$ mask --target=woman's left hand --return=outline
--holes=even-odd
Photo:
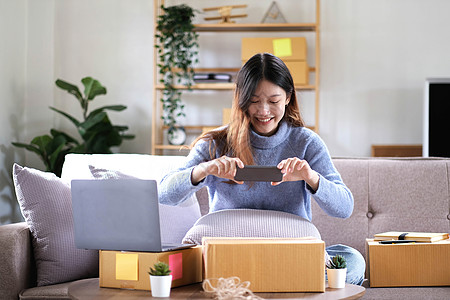
[[[282,170],[283,176],[282,181],[278,182],[272,182],[272,185],[277,185],[283,182],[292,181],[298,181],[303,180],[315,191],[317,191],[319,184],[319,176],[316,171],[312,170],[310,166],[306,160],[302,160],[296,157],[292,157],[294,158],[289,158],[282,161],[276,167]]]

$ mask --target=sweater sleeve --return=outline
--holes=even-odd
[[[308,145],[305,155],[306,160],[314,171],[318,172],[320,178],[319,181],[319,186],[316,192],[312,194],[313,197],[321,208],[329,215],[334,217],[345,218],[350,217],[353,211],[354,203],[354,198],[349,188],[344,183],[339,173],[335,167],[330,156],[326,145],[318,135],[312,135]]]
[[[208,143],[204,141],[199,141],[192,149],[187,157],[184,166],[170,172],[164,176],[161,180],[158,188],[159,200],[160,203],[170,205],[178,205],[186,200],[194,193],[206,185],[204,181],[196,185],[193,185],[191,179],[191,174],[194,167],[200,163],[209,160],[208,148]]]

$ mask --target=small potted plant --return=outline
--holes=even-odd
[[[343,288],[345,287],[346,275],[346,270],[347,272],[346,265],[347,267],[346,261],[344,257],[340,255],[336,255],[327,263],[327,267],[328,285],[331,288]]]
[[[169,297],[171,288],[172,280],[171,270],[169,269],[169,265],[163,262],[158,262],[154,264],[153,269],[151,266],[149,272],[150,278],[150,282],[152,297]]]

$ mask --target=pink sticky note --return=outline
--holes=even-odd
[[[179,253],[175,254],[169,255],[169,266],[171,271],[172,276],[172,280],[174,280],[179,279],[183,277],[182,260],[182,253]]]

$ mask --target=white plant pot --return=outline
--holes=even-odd
[[[346,274],[347,269],[343,269],[327,269],[328,285],[328,287],[333,288],[345,288]]]
[[[150,285],[152,296],[153,297],[169,297],[170,295],[172,280],[172,275],[162,276],[154,276],[150,275]]]

